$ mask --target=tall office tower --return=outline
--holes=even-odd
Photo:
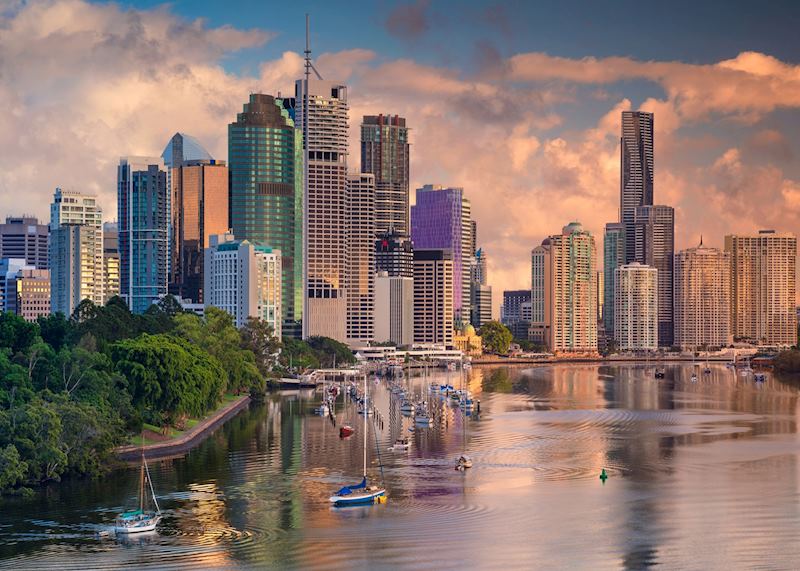
[[[430,343],[448,346],[452,345],[453,335],[454,265],[452,251],[440,249],[415,249],[414,254],[414,343]]]
[[[596,280],[597,288],[596,292],[597,306],[597,316],[598,324],[601,324],[603,320],[604,302],[604,270],[598,270]]]
[[[488,261],[486,253],[485,253],[482,248],[475,251],[473,268],[472,281],[482,285],[488,285]]]
[[[184,133],[177,132],[170,140],[161,155],[166,168],[176,168],[181,166],[188,161],[211,161],[215,160],[196,138]]]
[[[251,94],[241,113],[237,114],[237,120],[228,126],[228,166],[230,173],[230,225],[236,238],[275,248],[282,252],[282,288],[283,334],[289,337],[300,337],[303,312],[303,165],[302,132],[296,128],[292,101],[263,94]],[[318,224],[322,209],[326,208],[324,198],[321,202],[313,206],[313,215]],[[315,191],[325,186],[324,177],[318,174],[315,179]],[[317,250],[323,246],[315,242]]]
[[[464,198],[463,188],[447,188],[436,185],[426,185],[416,191],[416,203],[411,209],[412,237],[414,248],[423,249],[446,249],[452,252],[455,279],[453,288],[454,298],[453,302],[455,323],[458,327],[470,320],[470,272],[472,251],[472,226],[469,201]]]
[[[390,341],[399,346],[411,345],[414,341],[414,281],[412,277],[396,276],[390,276],[386,271],[380,271],[375,278],[375,333],[374,337],[377,342]]]
[[[729,235],[725,237],[725,251],[731,255],[731,328],[733,337],[760,344],[776,346],[789,346],[797,344],[796,283],[795,278],[797,243],[795,235],[790,233],[776,233],[772,230],[762,230],[756,235]]]
[[[395,232],[406,235],[409,233],[409,141],[405,118],[394,115],[379,115],[375,116],[364,116],[361,126],[361,172],[375,174],[376,198],[376,232],[381,233]]]
[[[532,253],[532,332],[536,341],[545,343],[551,351],[558,353],[597,353],[596,262],[596,248],[593,236],[577,222],[573,222],[562,228],[562,233],[545,239]]]
[[[730,282],[730,254],[715,248],[703,247],[702,242],[699,246],[676,253],[674,264],[674,344],[684,349],[692,350],[727,346],[731,342],[730,319]]]
[[[204,251],[204,268],[204,307],[213,306],[224,310],[233,316],[236,326],[242,328],[250,317],[259,318],[271,325],[277,338],[281,338],[282,313],[281,309],[282,271],[281,253],[268,247],[254,244],[246,240],[235,240],[231,233],[209,236],[209,244]]]
[[[391,277],[404,277],[413,278],[413,246],[411,240],[408,236],[399,234],[395,232],[390,232],[386,233],[379,233],[375,242],[376,272],[385,272]]]
[[[203,302],[203,268],[204,250],[208,243],[209,236],[229,232],[228,215],[228,169],[224,162],[211,159],[193,159],[184,161],[170,170],[171,196],[170,263],[169,292],[175,296],[198,303]]]
[[[51,310],[69,317],[81,301],[87,299],[98,305],[104,304],[103,240],[102,229],[102,210],[97,203],[96,195],[83,193],[56,188],[50,210],[50,231],[49,264],[51,271]]]
[[[485,323],[492,320],[492,289],[488,282],[488,262],[487,257],[483,249],[477,249],[472,261],[470,290],[471,298],[470,302],[471,312],[471,322],[475,328],[479,328]],[[472,229],[472,238],[476,236],[476,226],[473,220]]]
[[[304,231],[305,307],[303,315],[303,338],[320,335],[346,342],[347,299],[346,280],[348,247],[347,196],[348,109],[346,85],[320,80],[311,77],[306,90],[306,80],[296,81],[297,123],[308,132],[308,140],[304,140],[304,150],[307,154],[304,202],[305,208]]]
[[[360,345],[374,341],[375,327],[375,200],[376,195],[375,176],[369,173],[347,175],[347,244],[348,244],[346,281],[347,303],[346,338],[349,345]]]
[[[120,266],[120,294],[133,313],[142,313],[148,309],[154,300],[168,293],[170,194],[167,187],[167,175],[162,159],[157,157],[131,157],[121,157],[118,169],[118,202]]]
[[[625,264],[625,226],[620,223],[607,223],[605,227],[604,240],[604,301],[603,322],[606,333],[612,336],[614,328],[614,318],[615,268]]]
[[[507,290],[503,292],[503,300],[500,311],[501,315],[500,319],[503,324],[510,329],[515,339],[527,339],[531,318],[531,289],[524,290]]]
[[[616,268],[616,285],[614,310],[616,314],[614,320],[615,324],[614,337],[620,350],[626,351],[657,350],[659,345],[658,280],[658,271],[652,267],[633,262]]]
[[[635,261],[656,268],[658,272],[658,284],[659,342],[662,347],[671,347],[673,343],[673,269],[674,247],[674,208],[663,205],[649,205],[636,208],[634,217]]]
[[[115,222],[108,222],[103,224],[103,241],[104,303],[107,303],[111,298],[120,294],[120,264],[119,255],[118,224]]]
[[[49,270],[36,268],[28,263],[22,258],[2,258],[0,262],[0,312],[9,312],[17,314],[27,321],[35,321],[39,315],[47,315],[51,313],[50,300],[51,294]]]
[[[37,218],[28,216],[18,217],[7,216],[4,224],[0,224],[0,258],[9,258],[24,259],[28,264],[40,269],[45,269],[49,268],[48,251],[48,244],[49,228],[47,224],[40,224]]]
[[[622,111],[621,160],[620,222],[625,226],[625,263],[635,262],[635,215],[637,206],[653,205],[653,175],[654,171],[653,134],[653,113],[637,111]]]

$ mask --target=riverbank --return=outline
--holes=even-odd
[[[231,402],[200,421],[195,425],[178,436],[164,441],[151,443],[144,446],[144,456],[149,459],[155,459],[184,454],[201,442],[220,426],[245,408],[250,403],[250,397],[246,394]],[[119,460],[130,461],[140,458],[143,450],[141,445],[133,444],[118,447],[113,451]]]
[[[577,363],[602,363],[606,364],[627,363],[642,363],[654,365],[660,364],[695,362],[699,364],[705,363],[706,358],[683,356],[645,357],[612,356],[608,357],[591,357],[581,358],[577,357],[549,358],[513,358],[493,356],[483,356],[479,358],[472,358],[471,365],[501,365],[534,364]],[[713,356],[706,359],[711,363],[731,363],[730,357],[723,357]]]

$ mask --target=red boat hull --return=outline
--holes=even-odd
[[[340,428],[340,438],[345,438],[350,436],[354,434],[354,430],[352,427],[348,426],[344,426]]]

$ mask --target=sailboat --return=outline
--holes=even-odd
[[[467,406],[461,406],[462,414],[462,423],[463,445],[463,451],[456,462],[455,469],[461,471],[471,468],[473,464],[472,459],[466,455],[466,432]],[[464,372],[462,366],[461,375],[461,387],[466,399],[467,391],[464,387]]]
[[[116,519],[114,529],[116,534],[129,534],[154,531],[161,517],[160,509],[157,502],[144,453],[144,437],[142,434],[142,463],[140,471],[139,498],[139,509],[125,512],[118,515]],[[145,510],[146,494],[146,490],[145,481],[149,486],[150,494],[156,511]]]
[[[367,426],[367,414],[364,415],[363,450],[363,477],[361,482],[357,484],[343,487],[328,499],[333,505],[339,507],[370,504],[378,502],[385,497],[385,488],[376,486],[368,486],[367,477],[367,441],[368,437]],[[365,374],[364,379],[364,398],[366,404],[368,402],[367,383],[367,378]]]

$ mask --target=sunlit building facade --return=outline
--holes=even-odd
[[[603,294],[604,300],[603,319],[604,329],[608,335],[613,335],[614,321],[615,268],[625,264],[625,226],[621,223],[606,223],[604,237],[604,267],[603,277],[604,281]]]
[[[654,113],[639,111],[623,111],[621,124],[622,130],[620,142],[621,155],[620,176],[621,189],[620,194],[620,220],[625,230],[625,263],[635,262],[635,218],[637,206],[653,205],[654,157]]]
[[[347,319],[346,323],[347,343],[352,346],[363,345],[374,340],[375,328],[375,175],[368,173],[347,175],[347,222],[348,226],[347,237],[348,252],[347,261]]]
[[[674,208],[663,205],[644,205],[636,208],[634,220],[635,232],[635,261],[655,268],[658,272],[658,286],[659,342],[662,347],[670,347],[673,343],[673,269],[674,247]]]
[[[453,343],[453,315],[454,265],[452,251],[437,249],[417,249],[414,253],[414,276],[413,280],[414,296],[414,343],[431,343],[449,346]]]
[[[406,124],[406,119],[397,115],[382,115],[364,116],[361,125],[361,169],[363,173],[371,173],[375,175],[376,196],[376,229],[378,233],[396,232],[402,235],[409,235],[409,130]]]
[[[618,349],[626,351],[658,350],[658,271],[652,267],[633,262],[616,268],[616,284],[614,308],[616,314],[614,336]]]
[[[48,243],[49,229],[48,224],[41,224],[37,218],[30,216],[7,216],[4,224],[0,224],[0,258],[7,258],[24,259],[27,264],[39,269],[45,269],[49,268],[48,249]]]
[[[103,263],[104,303],[107,303],[111,298],[120,294],[120,264],[119,255],[118,224],[115,222],[108,222],[103,224]]]

